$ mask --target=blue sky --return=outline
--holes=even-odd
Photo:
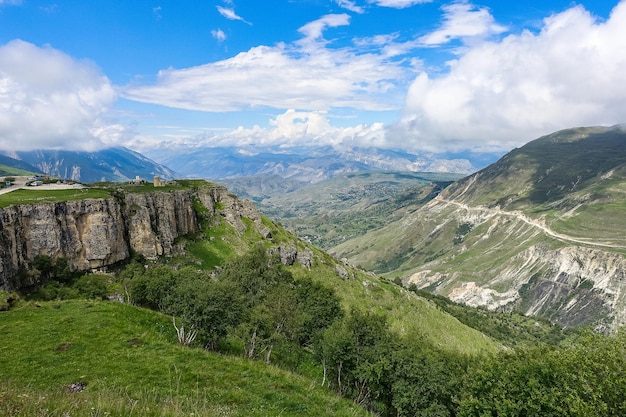
[[[120,144],[141,151],[157,147],[175,150],[181,147],[234,145],[298,145],[369,146],[435,152],[472,150],[501,152],[558,129],[586,125],[609,125],[626,122],[626,2],[594,0],[575,2],[563,0],[533,1],[320,0],[216,1],[144,0],[129,1],[73,0],[0,0],[0,149],[93,149]]]

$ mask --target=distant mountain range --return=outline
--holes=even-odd
[[[270,147],[248,146],[244,147],[206,147],[198,148],[174,147],[152,148],[143,154],[123,147],[116,147],[93,152],[86,152],[55,150],[15,151],[0,151],[7,159],[3,165],[88,183],[102,181],[125,181],[139,176],[144,179],[150,179],[155,175],[165,178],[200,178],[217,181],[242,177],[279,178],[290,180],[289,187],[313,183],[348,173],[366,171],[401,171],[469,174],[497,159],[499,155],[489,154],[414,154],[400,151],[365,148],[336,149],[330,146]],[[279,187],[286,186],[284,181]]]
[[[208,147],[188,149],[179,148],[155,148],[146,152],[147,156],[169,167],[184,176],[217,180],[241,177],[266,176],[276,175],[281,177],[308,183],[313,183],[347,173],[374,170],[453,173],[470,174],[494,161],[501,155],[487,154],[423,154],[419,155],[395,150],[385,150],[374,148],[357,148],[337,149],[330,146],[270,147],[249,146],[245,147]]]
[[[386,274],[390,278],[399,278],[408,286],[413,285],[470,305],[521,312],[544,317],[567,326],[591,325],[599,329],[615,329],[626,323],[626,131],[617,126],[568,129],[540,138],[512,151],[493,164],[452,184],[429,202],[409,212],[401,212],[384,226],[336,246],[330,252],[366,269]]]
[[[60,178],[89,183],[103,181],[125,181],[139,177],[146,180],[151,181],[155,175],[169,180],[177,176],[173,171],[153,161],[139,153],[122,147],[116,147],[94,152],[63,151],[53,150],[45,150],[9,152],[4,150],[0,164],[33,172],[55,176]]]

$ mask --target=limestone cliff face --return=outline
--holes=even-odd
[[[124,221],[126,226],[130,248],[148,258],[171,254],[173,249],[175,239],[180,236],[189,234],[198,231],[197,217],[193,207],[194,194],[184,191],[131,194],[124,194]]]
[[[71,270],[85,270],[113,264],[129,257],[129,247],[125,241],[125,230],[121,206],[117,200],[112,199],[90,199],[59,203],[11,206],[0,210],[0,288],[7,289],[12,287],[11,278],[31,260],[39,254],[48,255],[54,258],[61,257],[68,258]]]
[[[143,193],[123,193],[115,197],[55,203],[11,206],[0,210],[0,289],[9,290],[19,289],[20,284],[14,279],[19,270],[25,268],[38,255],[47,255],[53,258],[63,257],[67,259],[71,270],[88,270],[112,265],[128,258],[132,250],[149,258],[171,255],[175,248],[175,238],[199,231],[198,217],[193,202],[198,202],[212,215],[221,215],[240,233],[245,232],[246,226],[241,217],[247,217],[253,221],[259,232],[264,233],[260,214],[251,203],[240,201],[221,186],[207,186],[195,191],[189,190]]]

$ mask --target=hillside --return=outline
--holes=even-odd
[[[308,184],[287,192],[280,192],[258,200],[258,206],[263,213],[281,223],[298,236],[324,249],[328,249],[348,239],[361,235],[367,231],[378,228],[401,217],[402,213],[412,210],[428,201],[454,180],[459,178],[461,174],[387,171],[367,171],[346,174],[312,184]]]
[[[439,407],[454,408],[451,389],[468,358],[498,352],[503,344],[462,323],[430,301],[388,281],[345,264],[297,238],[272,221],[259,215],[252,203],[239,200],[220,186],[199,181],[181,181],[160,189],[149,185],[99,185],[109,196],[79,200],[10,205],[3,209],[3,251],[20,253],[22,267],[4,282],[5,290],[20,290],[20,296],[0,290],[0,311],[0,329],[3,333],[0,377],[11,376],[2,386],[2,404],[8,404],[7,416],[28,414],[46,408],[83,412],[85,406],[115,414],[180,415],[196,407],[206,415],[224,412],[230,415],[344,415],[351,407],[330,394],[334,391],[371,411],[385,410],[384,415],[397,415],[395,402],[410,394],[404,374],[395,372],[405,361],[424,357],[451,366],[437,370],[447,382],[438,389],[399,414],[408,416],[436,400]],[[110,299],[154,309],[172,316],[187,332],[178,334],[179,342],[194,348],[171,346],[176,333],[171,318],[119,303],[65,301],[79,298]],[[328,398],[311,393],[315,406],[299,398],[301,391],[320,383]],[[72,384],[78,386],[84,402],[72,403]],[[297,376],[265,366],[261,360],[302,375]],[[249,365],[232,355],[257,360]],[[206,353],[203,349],[219,352],[225,357]],[[389,369],[381,376],[374,370]],[[259,384],[248,392],[247,384]]]
[[[626,269],[626,222],[626,133],[618,127],[608,128],[594,127],[564,130],[538,139],[506,155],[496,163],[453,184],[427,205],[387,226],[337,246],[331,252],[367,269],[387,273],[387,277],[400,277],[404,282],[473,306],[519,311],[529,315],[542,316],[567,326],[592,325],[600,329],[613,330],[626,322],[623,276]],[[392,264],[393,270],[384,268]]]
[[[41,171],[37,168],[22,161],[0,154],[0,175],[5,176],[31,175],[35,173],[40,173]]]
[[[0,332],[3,336],[0,342],[0,412],[3,416],[68,415],[181,416],[185,415],[206,416],[330,415],[343,416],[368,415],[349,400],[342,399],[316,381],[260,362],[184,347],[177,344],[175,331],[170,318],[158,313],[119,303],[87,301],[69,301],[26,305],[16,310],[0,313]],[[70,388],[73,383],[77,387],[74,393]]]

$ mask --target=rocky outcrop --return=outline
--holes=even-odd
[[[18,205],[0,210],[0,288],[8,289],[11,278],[34,257],[41,254],[50,256],[54,258],[63,257],[68,259],[71,270],[84,270],[113,264],[129,257],[129,247],[124,240],[126,234],[121,205],[114,199],[88,199],[84,200],[50,204]]]
[[[277,254],[280,260],[283,265],[290,266],[297,262],[298,263],[303,266],[309,268],[313,265],[313,252],[309,249],[300,250],[294,243],[282,244],[274,249],[270,250],[270,253]]]
[[[11,206],[0,210],[0,289],[9,290],[19,289],[21,284],[14,279],[20,270],[28,268],[31,261],[38,255],[46,255],[55,258],[66,258],[72,271],[88,270],[109,266],[125,260],[134,252],[149,258],[172,255],[175,249],[175,239],[199,231],[199,212],[222,216],[242,235],[247,227],[243,217],[250,219],[259,233],[269,235],[267,228],[262,225],[261,216],[251,203],[243,202],[220,186],[205,186],[195,190],[180,190],[164,192],[137,193],[121,192],[110,198]]]
[[[174,246],[174,242],[177,237],[196,232],[199,228],[197,217],[193,205],[194,194],[184,191],[175,191],[167,193],[149,193],[125,194],[124,200],[125,206],[124,215],[130,248],[148,258],[171,254]]]
[[[459,272],[443,274],[425,269],[412,275],[409,281],[421,288],[438,288],[448,285],[447,296],[454,301],[476,307],[485,307],[491,309],[513,309],[524,312],[526,315],[543,317],[567,327],[593,325],[597,330],[611,332],[626,324],[626,294],[623,290],[626,286],[626,259],[620,254],[586,247],[572,246],[551,249],[544,245],[534,245],[524,250],[510,260],[507,267],[501,269],[488,280],[481,283],[463,280],[463,274]],[[506,287],[505,291],[497,290]]]

